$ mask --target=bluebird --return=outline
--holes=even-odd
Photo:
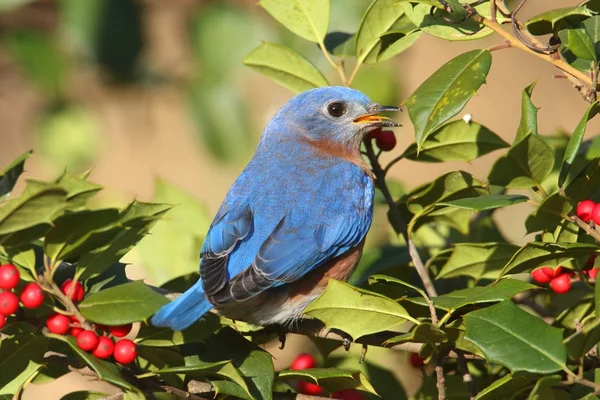
[[[301,318],[305,308],[323,292],[330,278],[347,281],[361,257],[365,237],[372,223],[374,187],[372,172],[360,154],[361,139],[370,131],[378,127],[393,127],[399,125],[379,113],[389,111],[399,111],[397,107],[377,105],[361,92],[343,87],[324,87],[310,90],[295,96],[278,111],[264,131],[252,159],[230,188],[210,227],[201,250],[200,279],[188,290],[172,302],[159,310],[151,322],[156,326],[165,326],[182,331],[212,309],[227,317],[259,325],[287,325]]]

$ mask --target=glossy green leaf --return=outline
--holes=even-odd
[[[304,312],[320,320],[329,328],[339,329],[347,333],[355,340],[359,337],[391,328],[409,320],[414,321],[405,309],[393,300],[382,295],[353,287],[345,283],[330,279],[326,291],[310,305]]]
[[[595,102],[588,108],[572,134],[566,149],[563,159],[559,176],[558,184],[561,188],[565,182],[570,169],[579,152],[580,147],[584,137],[588,121],[594,117],[600,110],[599,102]]]
[[[431,211],[437,204],[466,197],[471,198],[475,196],[487,194],[487,189],[484,184],[473,176],[463,171],[452,171],[435,179],[433,182],[415,191],[408,196],[407,205],[408,210],[416,215]]]
[[[187,343],[200,342],[221,328],[220,318],[215,314],[211,313],[207,313],[198,321],[189,327],[182,331],[174,331],[169,328],[162,328],[144,324],[141,328],[135,340],[138,343],[144,346],[161,347],[168,347],[180,345]]]
[[[328,85],[327,79],[321,73],[312,63],[293,50],[278,44],[264,42],[247,55],[243,61],[245,65],[269,77],[277,83],[297,93],[311,89]]]
[[[407,342],[428,343],[434,346],[440,343],[444,343],[448,341],[448,337],[446,333],[430,323],[422,323],[415,326],[410,332],[390,338],[385,341],[385,345]]]
[[[62,342],[68,344],[72,351],[96,372],[101,380],[104,380],[124,389],[135,390],[133,386],[122,377],[118,367],[114,364],[97,358],[91,354],[79,348],[77,344],[76,339],[70,336],[65,336],[53,334],[48,334],[49,337]]]
[[[389,30],[404,13],[400,2],[393,0],[373,0],[364,14],[356,36],[355,47],[355,54],[359,62],[369,62],[373,63],[377,62],[378,56],[382,45],[381,40],[381,36]]]
[[[578,330],[564,340],[564,344],[565,344],[570,358],[577,361],[583,356],[600,341],[600,318],[596,318],[588,322],[579,330]]]
[[[28,151],[18,157],[0,171],[0,202],[4,201],[9,196],[13,189],[18,179],[22,173],[24,169],[24,165],[26,160],[32,155],[32,151]]]
[[[259,4],[270,14],[285,27],[297,35],[307,40],[314,42],[319,42],[323,40],[327,32],[329,23],[330,11],[330,0],[260,0]]]
[[[410,145],[403,154],[405,158],[418,161],[428,162],[471,161],[492,151],[503,148],[510,147],[507,143],[494,133],[485,127],[473,122],[468,123],[462,120],[447,123],[429,135],[422,145],[418,152],[416,142]]]
[[[9,337],[4,337],[0,342],[0,395],[17,393],[44,364],[43,360],[48,342],[47,338],[41,335],[19,334]],[[6,329],[3,333],[7,334]]]
[[[551,147],[547,144],[538,136],[533,134],[529,134],[509,150],[506,156],[499,158],[493,166],[488,177],[490,184],[508,187],[509,188],[522,188],[541,187],[541,183],[549,176],[552,171],[554,163],[554,152]]]
[[[594,12],[585,7],[567,7],[565,8],[560,8],[551,10],[538,15],[529,19],[525,24],[526,27],[531,34],[536,35],[544,35],[554,33],[560,28],[560,24],[564,19],[568,18],[571,20],[583,20],[584,18],[593,16]]]
[[[529,200],[528,196],[520,195],[499,194],[501,195],[493,195],[459,199],[450,201],[440,202],[436,204],[472,210],[480,211],[506,207],[511,205],[523,203]]]
[[[379,283],[383,282],[387,283],[391,283],[403,286],[408,288],[416,292],[422,296],[425,300],[429,299],[425,291],[416,286],[395,277],[384,275],[377,274],[369,277],[369,284]]]
[[[488,361],[504,365],[514,373],[519,371],[546,374],[562,370],[565,366],[567,355],[566,349],[562,342],[562,329],[558,329],[548,325],[542,320],[519,308],[512,301],[508,300],[496,305],[469,313],[464,318],[466,329],[466,339],[471,341],[477,345],[485,355]]]
[[[277,379],[288,380],[293,382],[297,380],[315,383],[324,388],[330,393],[336,392],[340,390],[349,389],[353,389],[365,391],[376,395],[378,394],[361,371],[353,371],[337,368],[311,368],[302,370],[286,370],[280,371],[277,375]]]
[[[119,232],[120,228],[117,224],[119,220],[119,210],[115,208],[108,209],[88,210],[77,211],[65,214],[54,221],[54,226],[47,232],[44,242],[44,253],[50,258],[52,263],[58,260],[63,260],[78,256],[102,246],[112,239]]]
[[[407,2],[401,2],[404,10],[414,25],[427,34],[449,41],[463,41],[480,39],[493,34],[492,30],[484,26],[469,18],[463,19],[462,23],[458,24],[447,21],[441,17],[449,18],[455,21],[460,21],[461,17],[455,13],[450,18],[448,13],[437,11],[432,16],[430,11],[432,5],[438,7],[442,4],[436,0],[429,2],[419,1],[414,7]],[[489,15],[489,4],[481,4],[474,7],[480,15]],[[464,15],[465,9],[459,4],[458,8]]]
[[[525,222],[525,225],[528,233],[534,232],[542,230],[551,229],[560,224],[562,220],[568,218],[568,214],[573,208],[573,206],[569,200],[557,192],[543,199],[540,205],[533,213],[529,215]]]
[[[27,243],[43,236],[51,226],[53,220],[67,205],[66,193],[61,187],[36,181],[28,181],[26,188],[21,195],[6,202],[0,208],[0,244],[7,246],[13,246]]]
[[[241,386],[234,382],[225,380],[211,380],[211,383],[215,392],[215,395],[225,396],[227,397],[231,396],[236,399],[251,400],[255,400],[252,396],[247,393]]]
[[[564,47],[576,57],[588,61],[594,61],[596,58],[596,53],[594,44],[583,24],[580,24],[563,30],[559,32],[559,37]],[[570,57],[564,57],[568,60]]]
[[[600,186],[600,158],[594,158],[566,185],[565,190],[566,195],[576,203],[580,202],[580,201],[591,198],[596,192]]]
[[[527,388],[533,385],[537,378],[536,376],[521,374],[516,375],[506,374],[506,375],[498,379],[488,386],[479,392],[475,398],[475,400],[494,400],[508,398],[523,391]]]
[[[88,296],[79,304],[79,308],[82,314],[88,319],[97,323],[109,325],[121,325],[144,320],[157,312],[159,308],[168,303],[168,300],[151,289],[141,281],[137,281],[113,287]]]
[[[502,275],[510,273],[517,273],[525,271],[529,271],[540,266],[549,266],[554,268],[574,258],[589,255],[596,252],[600,252],[600,247],[591,244],[579,243],[558,243],[530,242],[517,251],[510,261],[506,265],[503,269]]]
[[[392,58],[410,48],[421,36],[423,32],[421,31],[416,31],[403,35],[399,35],[394,32],[387,33],[381,36],[382,47],[377,56],[377,62],[381,62]]]
[[[537,118],[538,108],[533,103],[531,99],[532,93],[538,81],[535,81],[522,91],[521,107],[521,118],[514,142],[513,146],[525,138],[528,134],[538,135],[538,125]]]
[[[442,124],[460,112],[464,107],[470,98],[474,96],[479,88],[485,81],[491,65],[491,54],[486,50],[474,50],[460,55],[446,63],[424,82],[419,87],[406,102],[410,118],[415,128],[415,136],[418,149],[422,148],[423,144],[429,135],[439,128]]]
[[[70,209],[83,207],[93,196],[103,188],[101,185],[95,184],[77,176],[69,173],[65,171],[54,183],[66,190]]]
[[[450,257],[438,274],[436,278],[451,278],[459,276],[470,276],[477,280],[484,278],[494,279],[498,277],[503,268],[519,248],[517,246],[505,243],[456,243]]]
[[[540,288],[527,282],[514,279],[503,279],[487,286],[477,286],[455,291],[436,297],[432,299],[435,307],[445,310],[451,313],[460,308],[470,305],[485,303],[494,303],[503,301],[509,299],[517,294],[529,290]],[[424,305],[422,300],[411,299],[413,302]]]

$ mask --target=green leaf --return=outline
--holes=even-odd
[[[565,391],[558,389],[554,389],[554,387],[560,387],[562,379],[559,374],[554,374],[556,375],[551,375],[542,377],[538,380],[534,387],[531,391],[529,395],[528,400],[542,400],[550,398],[558,400],[570,400],[572,397]]]
[[[419,151],[429,135],[437,129],[445,122],[460,112],[464,107],[470,98],[474,96],[479,88],[485,81],[491,65],[491,53],[486,50],[475,50],[462,54],[446,63],[425,81],[419,87],[406,102],[410,118],[415,128],[416,143]]]
[[[30,180],[21,195],[6,202],[0,208],[0,244],[7,246],[14,246],[30,242],[43,236],[51,226],[53,218],[67,206],[66,199],[66,192],[58,186]]]
[[[482,196],[470,198],[465,198],[456,200],[436,203],[440,205],[450,206],[464,209],[480,211],[494,209],[522,203],[529,200],[528,196],[520,195],[501,194],[497,195]]]
[[[440,343],[444,343],[448,341],[448,336],[446,333],[430,323],[424,323],[415,326],[410,332],[390,338],[385,341],[385,345],[389,345],[399,343],[408,342],[427,343],[434,346]]]
[[[508,187],[509,188],[522,188],[541,187],[541,183],[549,176],[552,171],[554,164],[554,152],[550,146],[540,137],[533,134],[529,134],[510,149],[507,154],[496,161],[491,170],[488,177],[490,184]]]
[[[452,313],[458,309],[469,305],[500,302],[509,299],[517,294],[529,290],[540,288],[527,282],[514,279],[503,279],[487,286],[477,286],[459,290],[436,297],[432,299],[435,307]],[[420,299],[409,299],[418,304],[427,305]]]
[[[246,391],[240,386],[236,383],[231,381],[223,380],[213,380],[210,382],[215,392],[215,395],[221,395],[227,397],[231,396],[236,399],[251,400],[255,400],[252,396],[248,395]]]
[[[421,31],[414,31],[404,35],[405,34],[400,35],[395,32],[390,32],[381,36],[382,47],[377,56],[377,62],[381,62],[392,58],[411,47],[421,36],[423,32]],[[369,63],[371,59],[368,59],[364,62]]]
[[[334,55],[341,57],[349,57],[354,56],[355,42],[355,34],[351,34],[346,32],[341,32],[338,31],[334,32],[329,32],[324,39],[324,45],[328,52]]]
[[[488,361],[500,364],[510,369],[513,373],[521,371],[543,374],[551,373],[562,370],[565,366],[567,355],[566,349],[562,342],[562,329],[558,329],[548,325],[542,320],[517,307],[512,301],[508,300],[496,305],[472,312],[465,315],[466,334],[465,338],[478,346],[485,355]]]
[[[529,215],[525,222],[527,233],[536,232],[542,230],[552,229],[562,222],[562,220],[568,218],[568,213],[574,208],[570,201],[570,200],[564,197],[558,192],[543,199],[539,207],[533,213]]]
[[[536,35],[544,35],[556,32],[560,29],[561,23],[568,17],[570,21],[577,20],[583,20],[584,18],[593,16],[596,13],[585,7],[568,7],[564,8],[554,9],[543,13],[529,19],[525,24],[526,27],[531,34]]]
[[[568,198],[570,198],[575,204],[583,200],[591,198],[597,191],[600,186],[600,158],[594,158],[569,182],[565,188],[565,192]]]
[[[564,340],[564,344],[566,345],[567,351],[571,359],[575,361],[579,361],[581,357],[582,357],[600,341],[600,318],[596,318],[593,320],[588,322],[580,329]]]
[[[532,385],[537,380],[537,376],[525,375],[516,375],[506,374],[478,393],[474,400],[494,400],[508,398],[520,393]]]
[[[432,6],[440,7],[441,3],[436,0],[431,1],[419,1],[419,3],[428,3],[426,4],[418,4],[413,7],[407,2],[402,2],[403,8],[413,24],[421,30],[430,35],[450,41],[463,41],[480,39],[493,34],[492,30],[484,26],[469,18],[465,19],[462,23],[458,24],[446,21],[442,16],[448,17],[448,13],[437,11],[432,18],[430,10]],[[489,4],[482,4],[474,7],[481,16],[489,16]],[[462,19],[457,13],[453,13],[451,19],[456,21]],[[465,12],[464,8],[458,2],[459,11]]]
[[[54,221],[54,226],[46,235],[44,242],[44,251],[54,264],[57,260],[63,260],[72,258],[95,249],[104,245],[116,235],[121,228],[116,224],[120,216],[118,208],[110,208],[109,209],[87,210],[77,211],[65,214]]]
[[[584,115],[572,134],[566,149],[563,159],[559,176],[558,183],[559,187],[563,187],[570,169],[574,161],[578,154],[587,126],[587,122],[595,116],[600,110],[599,102],[595,102],[587,109]]]
[[[318,87],[326,86],[329,84],[327,80],[317,68],[309,61],[295,51],[284,46],[272,43],[264,42],[252,51],[244,58],[243,63],[254,70],[268,76],[277,83],[297,93]]]
[[[63,188],[67,193],[67,198],[71,209],[75,208],[75,209],[83,207],[93,196],[103,188],[101,185],[92,183],[83,178],[71,174],[65,171],[55,182],[55,184]]]
[[[47,338],[41,335],[19,334],[13,335],[15,336],[2,338],[0,342],[0,394],[16,394],[44,364],[44,356],[48,342]]]
[[[202,341],[222,327],[219,317],[215,314],[211,313],[207,313],[198,321],[189,327],[182,331],[174,331],[168,328],[160,328],[144,324],[141,328],[135,340],[138,343],[145,346],[160,347],[168,347]]]
[[[133,386],[122,377],[119,368],[114,364],[97,358],[91,354],[79,348],[75,338],[69,336],[65,336],[53,334],[48,334],[48,337],[68,344],[72,351],[88,365],[98,374],[99,379],[104,380],[124,389],[135,390]]]
[[[447,123],[429,135],[422,144],[421,148],[418,152],[416,143],[411,144],[403,153],[403,157],[412,160],[427,162],[470,161],[498,149],[509,147],[507,143],[494,133],[485,127],[473,122],[468,123],[462,120]]]
[[[484,278],[493,279],[497,278],[502,269],[519,248],[513,245],[505,243],[456,243],[450,257],[438,274],[436,279],[445,278],[451,278],[461,276],[470,276],[477,280]]]
[[[439,177],[429,184],[410,193],[407,200],[406,205],[409,211],[416,215],[424,214],[434,209],[438,204],[466,197],[468,198],[489,193],[483,183],[470,174],[463,171],[452,171]]]
[[[345,283],[330,279],[324,293],[307,307],[305,313],[320,320],[329,328],[339,329],[347,333],[355,340],[365,335],[389,329],[410,320],[418,324],[407,312],[404,308],[394,301],[382,295],[353,287]]]
[[[85,390],[83,391],[79,391],[71,392],[63,396],[60,400],[97,400],[105,398],[110,395],[104,393],[93,391],[89,391]]]
[[[531,270],[539,266],[545,266],[556,267],[574,258],[589,255],[596,252],[600,252],[600,247],[592,244],[578,243],[558,243],[530,242],[516,252],[515,254],[502,270],[502,275],[509,273],[517,273]]]
[[[9,196],[13,189],[19,177],[23,173],[25,161],[29,158],[32,153],[31,150],[21,155],[11,162],[10,164],[0,171],[0,202],[4,201]]]
[[[94,322],[109,325],[120,325],[145,320],[156,312],[163,306],[168,303],[168,300],[151,289],[141,281],[137,281],[113,287],[88,296],[79,304],[79,308],[84,317]]]
[[[419,294],[427,301],[429,298],[425,292],[425,291],[416,286],[415,286],[400,279],[390,276],[377,274],[369,277],[369,284],[371,285],[375,283],[379,283],[381,282],[397,284],[404,286],[411,289]]]
[[[578,24],[568,29],[561,30],[559,33],[559,37],[563,45],[562,52],[569,51],[576,57],[588,61],[592,61],[596,60],[596,53],[594,44],[584,25],[582,24]],[[564,56],[568,61],[569,57]]]
[[[278,372],[277,379],[280,379],[293,382],[298,380],[315,383],[324,388],[331,393],[346,389],[353,389],[365,391],[376,395],[378,394],[361,371],[351,371],[339,368],[312,368],[301,370],[285,370]]]
[[[280,23],[295,34],[307,40],[314,42],[321,42],[324,38],[328,29],[330,13],[330,0],[260,0],[259,4]]]
[[[382,43],[381,36],[389,30],[404,13],[401,2],[393,0],[373,0],[364,14],[356,36],[355,45],[355,54],[359,62],[376,63],[381,49]]]
[[[533,103],[531,99],[532,93],[538,81],[535,81],[522,91],[521,113],[521,117],[518,129],[514,141],[513,146],[525,138],[529,134],[538,135],[538,127],[537,118],[538,108]]]

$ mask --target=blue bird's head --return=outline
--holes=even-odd
[[[399,108],[392,106],[383,106],[376,104],[360,91],[344,87],[333,86],[309,90],[298,95],[291,99],[278,111],[265,130],[261,142],[270,141],[280,142],[294,138],[312,141],[325,142],[352,147],[358,150],[361,141],[366,133],[377,127],[394,127],[400,125],[390,119],[378,114],[388,111],[398,111]]]

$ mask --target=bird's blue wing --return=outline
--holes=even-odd
[[[363,215],[341,213],[336,216],[331,216],[327,223],[316,225],[287,216],[280,222],[272,233],[261,246],[253,263],[240,274],[231,279],[228,290],[220,293],[214,298],[218,302],[225,302],[231,299],[238,301],[246,300],[270,288],[295,281],[299,279],[325,262],[359,245],[368,231],[371,219],[370,210],[365,210]]]
[[[204,292],[210,296],[220,291],[227,285],[229,277],[228,276],[227,264],[229,256],[239,242],[245,238],[251,231],[253,226],[253,215],[251,209],[247,207],[241,207],[231,210],[221,211],[213,223],[208,233],[201,251],[201,256],[202,262],[200,268],[200,272]]]

